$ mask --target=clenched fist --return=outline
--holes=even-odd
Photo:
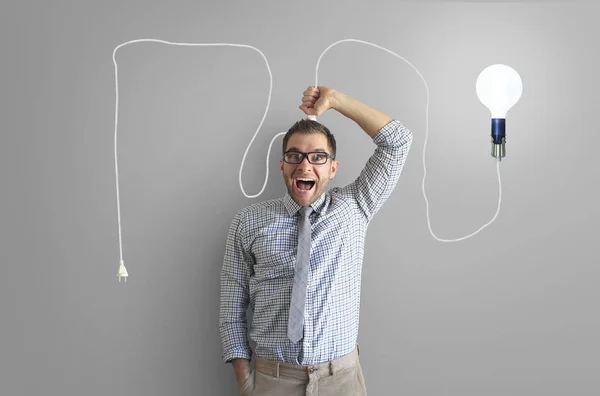
[[[336,98],[336,90],[323,86],[316,87],[312,86],[308,86],[308,88],[303,92],[302,103],[299,107],[306,115],[319,116],[329,109],[334,107]]]

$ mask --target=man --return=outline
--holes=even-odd
[[[223,361],[232,363],[241,395],[280,396],[321,395],[366,396],[366,388],[358,357],[357,341],[359,322],[360,288],[365,235],[368,224],[395,188],[412,142],[412,133],[396,120],[338,91],[324,86],[309,87],[303,93],[301,109],[305,114],[317,116],[332,108],[354,121],[370,136],[377,147],[358,178],[351,184],[325,192],[328,183],[336,174],[338,167],[335,139],[328,129],[316,121],[302,120],[293,125],[284,137],[280,168],[288,193],[282,198],[254,204],[238,211],[229,230],[221,276],[220,332],[223,346]],[[252,354],[247,335],[256,342],[254,371],[249,367]],[[253,310],[253,322],[248,334],[246,313],[249,303]]]

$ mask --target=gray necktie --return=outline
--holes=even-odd
[[[299,210],[301,217],[299,225],[297,254],[290,307],[288,326],[288,338],[294,343],[298,342],[303,336],[304,312],[308,279],[311,244],[311,227],[309,217],[312,211],[312,206],[303,207]]]

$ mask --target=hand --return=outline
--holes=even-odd
[[[248,378],[251,372],[250,360],[241,358],[237,358],[232,360],[232,365],[234,369],[237,383],[240,388],[242,387],[245,382]]]
[[[251,371],[246,371],[248,372],[241,373],[240,375],[236,375],[236,380],[239,388],[241,389],[250,376],[251,375]]]
[[[247,396],[254,395],[255,393],[254,372],[250,371],[243,382],[238,381],[239,391],[240,389],[240,395]]]
[[[334,107],[336,90],[323,86],[316,87],[308,86],[308,88],[303,92],[302,103],[299,107],[305,114],[310,115],[319,116],[329,109]]]

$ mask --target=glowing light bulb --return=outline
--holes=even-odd
[[[505,157],[505,122],[507,111],[517,103],[521,96],[523,87],[521,79],[518,73],[512,68],[506,65],[500,64],[496,64],[486,67],[479,75],[476,82],[476,92],[479,99],[491,111],[491,138],[492,144],[491,155],[500,161],[502,157]]]

